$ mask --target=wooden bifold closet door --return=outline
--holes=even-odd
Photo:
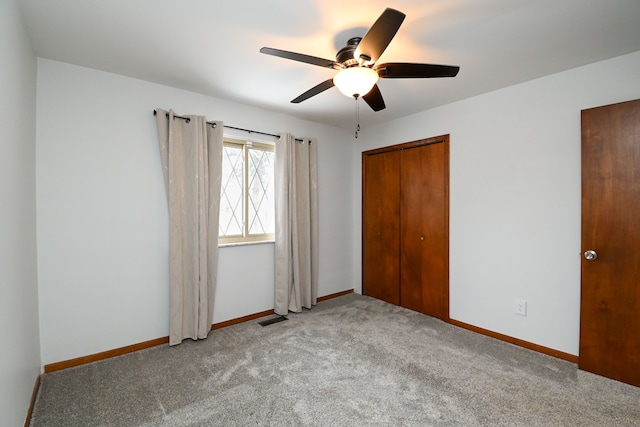
[[[449,174],[448,135],[364,152],[363,159],[363,294],[446,320],[449,314],[448,251],[448,182]]]
[[[400,305],[400,284],[399,280],[400,266],[400,162],[399,151],[395,150],[363,156],[363,293],[396,305]]]

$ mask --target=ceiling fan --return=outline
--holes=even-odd
[[[347,45],[337,52],[335,61],[288,51],[266,47],[260,49],[261,53],[332,69],[339,70],[334,77],[325,81],[310,89],[291,101],[293,103],[299,103],[335,86],[347,96],[356,98],[361,97],[375,111],[380,111],[386,107],[377,83],[378,78],[421,78],[456,77],[460,67],[456,66],[413,63],[384,63],[377,66],[375,63],[392,40],[402,23],[406,15],[388,7],[375,22],[363,38],[355,37],[348,40]]]

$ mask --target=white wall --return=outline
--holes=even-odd
[[[350,132],[231,102],[126,77],[44,59],[38,59],[37,128],[37,178],[39,279],[42,364],[49,364],[168,335],[168,232],[166,203],[153,108],[173,109],[179,114],[200,114],[233,126],[275,133],[288,131],[298,136],[316,137],[319,141],[320,261],[319,296],[354,288],[355,271],[351,248],[356,234],[347,220],[352,217],[350,156],[352,140]],[[214,317],[215,323],[273,308],[273,244],[221,248],[219,277]]]
[[[581,181],[580,146],[580,111],[587,108],[640,98],[640,52],[568,71],[476,97],[363,130],[354,158],[354,221],[360,229],[361,151],[444,134],[450,134],[450,315],[454,319],[574,355],[578,355],[579,333]],[[515,298],[528,300],[527,317],[514,315],[513,306]],[[355,240],[354,260],[361,257],[360,240]]]
[[[33,387],[40,372],[40,349],[39,345],[36,247],[35,132],[36,90],[36,60],[25,31],[16,1],[1,1],[0,6],[0,127],[2,134],[0,141],[0,321],[3,326],[2,347],[0,354],[0,426],[18,426],[24,423]]]

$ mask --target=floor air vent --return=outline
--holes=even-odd
[[[279,316],[273,318],[258,322],[262,327],[266,326],[284,321],[289,320],[284,316]]]

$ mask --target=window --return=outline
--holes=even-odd
[[[219,229],[219,244],[273,240],[275,227],[274,214],[275,205],[274,200],[274,146],[250,141],[233,140],[225,138],[224,142],[223,153]]]

